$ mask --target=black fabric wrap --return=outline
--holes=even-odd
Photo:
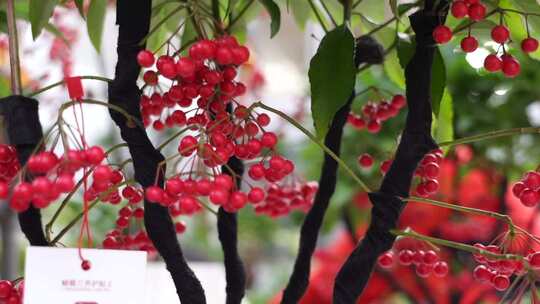
[[[42,128],[39,120],[38,107],[38,101],[34,99],[18,95],[14,95],[0,99],[0,112],[4,115],[6,123],[9,143],[17,149],[17,155],[21,166],[24,166],[37,146],[40,142],[43,136]],[[18,214],[19,221],[21,229],[32,246],[49,246],[43,230],[40,210],[31,205],[27,210]],[[25,180],[31,180],[31,176],[26,176]]]
[[[226,283],[227,281],[226,292],[227,296],[226,301],[227,304],[240,304],[245,294],[246,282],[246,276],[243,263],[239,255],[237,244],[238,240],[237,234],[238,226],[236,213],[229,213],[220,207],[218,211],[218,234],[224,254],[224,260],[226,275]],[[239,190],[241,186],[241,180],[244,170],[243,162],[233,156],[228,162],[227,166],[222,166],[222,171],[226,174],[236,177],[236,185]]]
[[[409,110],[404,130],[394,159],[390,169],[384,178],[378,192],[370,193],[369,197],[373,205],[371,213],[371,222],[363,239],[353,251],[337,275],[334,288],[333,303],[338,304],[353,304],[361,294],[368,282],[379,255],[390,249],[395,241],[395,236],[389,231],[395,228],[405,204],[399,197],[408,197],[415,169],[425,154],[438,147],[431,136],[432,113],[431,104],[431,72],[435,48],[436,47],[432,38],[432,31],[439,24],[444,21],[444,17],[431,13],[432,1],[426,1],[426,8],[414,14],[410,17],[411,26],[416,34],[416,51],[405,70],[407,102]]]
[[[117,0],[117,22],[119,26],[118,49],[117,47],[118,59],[114,80],[109,86],[109,102],[122,108],[134,116],[140,118],[139,102],[141,93],[136,83],[140,70],[136,58],[137,54],[142,48],[139,43],[146,36],[149,31],[151,8],[151,0]],[[166,207],[145,200],[145,226],[148,234],[154,245],[163,258],[175,284],[179,298],[182,304],[202,304],[206,303],[204,291],[199,281],[185,260],[182,250],[178,242],[173,222]],[[154,148],[145,130],[138,126],[130,126],[122,115],[110,110],[110,115],[120,129],[123,140],[127,143],[132,157],[135,174],[135,178],[144,188],[155,184],[158,164],[164,159],[163,155]],[[157,179],[158,185],[163,186],[163,177],[161,173]]]
[[[299,246],[299,251],[295,261],[294,267],[288,283],[283,293],[282,304],[289,304],[298,303],[304,294],[308,286],[311,266],[311,259],[317,243],[318,235],[324,219],[325,214],[331,199],[335,191],[337,180],[338,163],[329,155],[325,153],[319,181],[319,188],[314,199],[313,205],[307,214],[302,225]],[[351,105],[355,96],[354,90],[346,103],[335,115],[325,139],[325,145],[337,155],[340,156],[340,151],[343,132],[344,127],[351,109]],[[356,39],[356,54],[354,59],[357,66],[363,63],[381,63],[383,59],[383,51],[381,46],[373,38],[366,36]]]

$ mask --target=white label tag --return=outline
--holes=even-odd
[[[140,251],[133,251],[82,249],[83,257],[91,262],[91,267],[88,271],[84,271],[81,266],[81,261],[78,254],[78,249],[66,248],[28,247],[26,257],[24,299],[24,304],[143,304],[145,298],[146,252]]]

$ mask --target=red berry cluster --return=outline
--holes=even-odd
[[[255,212],[258,214],[265,214],[274,218],[289,214],[294,209],[298,209],[307,212],[312,206],[314,197],[318,189],[318,185],[316,182],[298,183],[296,182],[291,185],[287,185],[271,184],[266,190],[268,196],[264,199],[264,193],[258,188],[253,188],[248,195],[249,201],[255,204]]]
[[[24,281],[19,281],[13,282],[5,280],[0,280],[0,303],[5,304],[23,304],[24,285]]]
[[[9,192],[9,184],[15,176],[16,176],[20,169],[20,165],[17,156],[16,151],[14,147],[9,145],[0,144],[0,199],[7,199]]]
[[[480,254],[473,254],[474,258],[479,264],[473,271],[473,275],[475,279],[481,282],[488,282],[496,289],[500,291],[506,290],[510,285],[510,278],[513,274],[522,275],[526,273],[523,262],[514,260],[500,260],[490,258]],[[503,253],[502,247],[495,245],[491,245],[485,246],[478,243],[473,246],[475,247],[495,254],[499,254]],[[536,260],[536,267],[540,266],[540,255],[536,256],[532,256],[533,264]]]
[[[415,175],[420,178],[420,183],[416,187],[416,192],[419,196],[426,197],[435,193],[436,193],[439,188],[438,178],[439,174],[440,168],[439,166],[443,158],[443,150],[438,149],[426,154],[415,171]]]
[[[358,129],[362,129],[366,128],[370,133],[377,133],[381,130],[382,122],[396,116],[399,112],[406,104],[406,98],[402,95],[395,95],[390,102],[383,100],[377,103],[369,102],[362,107],[362,114],[358,115],[354,113],[350,113],[348,117],[348,122],[354,127]]]
[[[233,98],[243,95],[246,91],[246,87],[243,83],[235,81],[237,74],[237,67],[247,62],[250,56],[249,48],[238,44],[237,40],[231,36],[225,36],[215,40],[201,40],[192,45],[189,50],[189,56],[163,55],[156,60],[153,53],[147,50],[141,51],[138,55],[138,62],[142,67],[149,68],[156,64],[156,70],[147,70],[143,76],[144,81],[150,88],[150,94],[141,96],[141,111],[145,125],[149,125],[154,117],[153,126],[156,130],[161,130],[167,127],[181,126],[187,124],[195,128],[206,125],[210,120],[211,112],[218,114],[224,112],[227,104],[231,102]],[[159,75],[171,81],[169,88],[162,94],[156,92],[155,87],[159,86]],[[195,101],[197,108],[192,116],[188,118],[184,109],[192,106]]]
[[[235,98],[246,93],[246,87],[240,82],[235,81],[238,67],[247,62],[250,51],[244,46],[239,45],[234,37],[226,36],[213,40],[201,40],[190,46],[188,57],[162,56],[156,62],[157,71],[146,71],[143,77],[153,92],[151,96],[143,96],[141,102],[141,111],[148,124],[152,116],[166,116],[164,125],[159,118],[153,122],[154,129],[161,130],[166,126],[170,127],[187,125],[194,133],[183,137],[179,143],[178,154],[197,171],[182,172],[167,179],[164,189],[154,185],[146,189],[146,196],[149,201],[169,207],[173,216],[184,214],[190,215],[201,210],[202,202],[199,200],[204,198],[230,212],[238,211],[251,202],[260,213],[280,215],[286,210],[311,204],[312,192],[308,188],[279,184],[294,171],[294,163],[277,154],[275,150],[278,140],[276,134],[263,130],[270,122],[270,117],[265,113],[257,114],[250,108],[239,104]],[[237,176],[230,176],[219,172],[219,167],[227,164],[231,156],[243,160],[257,160],[248,169],[248,175],[255,181],[268,182],[262,187],[249,185],[250,190],[244,191],[236,185]],[[170,88],[162,95],[155,92],[152,87],[158,84],[158,74],[172,81]],[[137,58],[142,67],[151,67],[154,63],[154,55],[148,51],[141,51]],[[233,113],[227,112],[227,105],[236,104]],[[180,108],[195,107],[186,113]]]
[[[528,171],[522,178],[519,182],[515,183],[512,189],[513,194],[518,198],[519,198],[523,205],[530,207],[535,207],[540,201],[540,174],[535,171]]]
[[[155,254],[156,250],[148,236],[146,232],[140,231],[132,235],[128,234],[124,234],[122,230],[112,230],[106,234],[106,236],[102,244],[105,249],[132,250],[139,250],[144,251]]]
[[[425,278],[429,277],[432,273],[438,277],[443,277],[447,275],[449,271],[449,268],[447,263],[441,260],[436,252],[432,250],[419,250],[401,249],[397,255],[397,260],[400,265],[404,266],[415,265],[415,270],[418,276]],[[396,257],[394,251],[389,251],[378,257],[378,264],[383,268],[391,268],[395,263]]]

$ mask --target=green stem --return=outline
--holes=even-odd
[[[20,66],[19,47],[18,34],[16,22],[15,11],[15,5],[14,0],[7,0],[6,10],[8,31],[9,47],[10,68],[11,76],[11,93],[15,95],[19,95],[22,91],[21,70]]]
[[[459,139],[451,141],[443,142],[437,144],[440,146],[452,146],[480,141],[490,139],[509,136],[520,134],[540,134],[540,128],[532,127],[526,127],[524,128],[516,128],[501,130],[493,131]]]
[[[366,193],[372,191],[369,188],[354,172],[344,161],[325,145],[325,144],[309,131],[292,118],[280,111],[266,105],[261,102],[257,102],[252,105],[253,108],[259,107],[276,114],[287,121],[302,132],[307,136],[323,150],[339,164],[360,186]]]
[[[352,11],[353,7],[352,2],[352,0],[343,0],[343,4],[344,8],[343,12],[344,14],[343,19],[343,23],[349,23],[351,19]]]
[[[164,148],[175,139],[190,129],[191,128],[187,127],[177,132],[162,143],[157,147],[157,150],[160,151]]]
[[[325,12],[328,16],[330,20],[334,26],[335,27],[337,27],[338,26],[337,21],[336,21],[325,3],[325,1],[320,1],[320,3],[323,8]]]
[[[328,29],[325,23],[320,15],[318,10],[313,2],[313,0],[308,0],[308,2],[311,8],[319,22],[321,26],[326,33],[328,32]]]
[[[64,84],[66,82],[63,80],[52,84],[39,89],[29,94],[28,97],[33,97],[53,88]],[[90,76],[86,75],[88,76],[80,76],[81,79],[100,80],[98,81],[108,82],[112,82],[112,79],[106,78],[107,77],[95,76]]]
[[[238,15],[231,19],[225,31],[225,32],[229,32],[232,27],[237,23],[246,12],[249,8],[255,1],[256,0],[250,0],[240,11],[238,14]],[[232,14],[231,12],[231,16],[232,18]]]
[[[180,4],[167,15],[154,26],[145,37],[141,40],[140,45],[144,45],[149,38],[150,37],[166,22],[172,17],[183,9],[186,8],[186,4]]]
[[[352,9],[356,8],[359,4],[362,4],[360,3],[364,0],[358,0],[352,5]]]
[[[409,237],[415,239],[432,243],[438,245],[453,248],[459,250],[481,255],[491,259],[502,260],[512,260],[523,261],[527,265],[527,261],[522,256],[513,254],[498,254],[469,245],[451,241],[432,237],[420,234],[410,229],[402,230],[391,230],[391,233],[397,236],[405,237]]]

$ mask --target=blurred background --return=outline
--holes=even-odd
[[[281,32],[270,40],[269,17],[261,5],[255,4],[233,34],[251,48],[252,59],[240,75],[250,90],[243,102],[262,101],[294,117],[309,129],[313,129],[310,117],[308,67],[324,33],[306,1],[292,0],[279,2],[282,13]],[[445,116],[446,130],[438,130],[443,141],[499,129],[540,125],[540,62],[515,52],[522,65],[522,73],[516,80],[486,73],[482,68],[484,58],[495,49],[488,42],[473,53],[466,55],[458,49],[458,38],[441,48],[446,76]],[[441,165],[440,190],[434,197],[440,200],[510,214],[515,222],[533,233],[540,234],[540,220],[537,209],[524,207],[507,189],[526,171],[537,168],[540,149],[540,136],[522,135],[457,146],[448,152]],[[34,42],[28,22],[19,21],[22,66],[26,93],[69,76],[96,75],[113,78],[116,59],[116,36],[114,0],[106,10],[101,48],[97,52],[87,35],[85,22],[71,2],[56,10],[51,22],[61,33],[45,32]],[[246,303],[269,303],[278,297],[290,274],[298,245],[299,229],[305,213],[296,211],[285,217],[273,218],[255,213],[250,206],[239,212],[239,245],[249,276]],[[475,263],[469,254],[442,248],[440,254],[450,265],[450,274],[445,278],[415,276],[414,267],[396,266],[389,270],[377,268],[365,293],[359,303],[498,303],[503,295],[488,285],[473,280],[472,273]],[[310,287],[302,303],[330,303],[334,276],[364,231],[369,220],[370,204],[366,196],[346,174],[340,174],[338,186],[325,219],[313,265]],[[489,218],[466,215],[412,203],[403,214],[400,226],[413,228],[420,233],[467,243],[489,243],[504,231],[502,224]],[[223,303],[224,279],[221,248],[217,236],[215,215],[202,212],[183,219],[188,229],[178,238],[196,272],[203,280],[210,303]],[[350,125],[345,128],[342,156],[372,188],[377,188],[382,176],[379,165],[392,157],[406,114],[406,108],[395,117],[385,122],[377,135]],[[394,94],[404,94],[403,72],[395,50],[390,52],[384,65],[373,67],[358,75],[357,91],[376,86],[354,100],[354,111],[359,114],[364,105],[391,99]],[[322,152],[298,131],[274,116],[271,128],[281,135],[280,151],[297,164],[298,179],[309,181],[319,179]],[[13,279],[22,275],[26,242],[8,208],[3,203],[0,207],[1,252],[1,278]],[[103,107],[87,105],[84,109],[88,142],[108,147],[119,142],[119,133]],[[352,30],[358,37],[393,17],[391,9],[378,0],[363,0],[355,10]],[[153,258],[149,267],[149,293],[162,300],[150,303],[176,303],[173,286],[159,259]],[[61,86],[36,96],[40,102],[40,118],[45,130],[56,119],[58,107],[69,99],[65,88]],[[107,231],[114,229],[118,208],[104,203],[90,213],[92,231],[99,245]],[[9,67],[6,34],[0,35],[0,95],[9,96]],[[98,100],[107,100],[107,86],[101,82],[86,79],[83,83],[86,95]],[[76,195],[54,227],[59,230],[81,211],[81,198]],[[395,28],[391,26],[374,34],[386,48],[392,45]],[[357,165],[357,157],[366,152],[374,157],[376,163],[367,170]],[[74,229],[62,239],[62,245],[75,247],[79,231]],[[172,30],[164,29],[155,42],[149,41],[149,50],[163,41]],[[169,133],[158,133],[148,128],[155,143],[161,142]],[[125,152],[110,156],[109,161],[118,163],[127,158]],[[338,1],[325,1],[331,11],[338,17]],[[44,222],[48,221],[55,210],[54,204],[43,212]],[[407,29],[407,17],[402,17],[401,31]],[[184,17],[179,15],[171,20],[176,26]],[[65,115],[67,121],[74,120],[68,110]],[[323,10],[320,1],[315,1],[319,10]],[[128,165],[125,171],[130,176],[131,169]],[[487,35],[478,29],[477,36]]]

